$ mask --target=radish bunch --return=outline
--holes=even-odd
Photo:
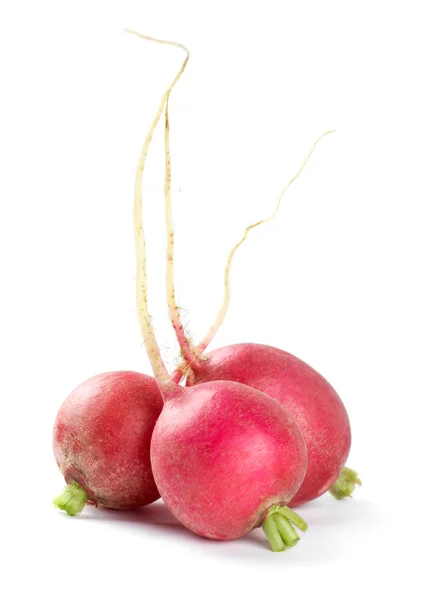
[[[178,47],[185,51],[186,57],[178,73],[164,94],[143,146],[137,168],[134,192],[134,225],[136,260],[136,294],[138,319],[146,351],[155,377],[129,372],[112,372],[93,377],[76,388],[64,402],[58,414],[54,430],[54,454],[68,486],[53,503],[71,515],[77,515],[87,503],[118,509],[138,508],[160,497],[179,521],[196,534],[212,539],[225,540],[241,537],[256,527],[262,526],[274,552],[288,549],[300,540],[295,528],[306,531],[306,522],[289,507],[317,498],[329,488],[337,498],[349,497],[359,480],[357,474],[344,466],[350,448],[351,436],[347,413],[338,395],[326,380],[304,362],[279,349],[257,344],[238,344],[204,354],[225,316],[229,301],[229,273],[234,254],[252,228],[273,218],[278,211],[283,194],[300,173],[319,140],[315,144],[296,176],[284,187],[272,216],[248,227],[228,258],[225,275],[225,299],[216,321],[197,348],[184,332],[174,291],[174,239],[172,222],[168,100],[189,59],[189,52],[184,46],[130,32],[142,38]],[[149,314],[147,295],[146,257],[142,207],[143,175],[147,154],[154,131],[163,113],[165,118],[165,202],[168,246],[167,251],[167,298],[170,317],[184,360],[175,373],[169,375],[161,357]]]

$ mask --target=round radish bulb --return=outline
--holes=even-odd
[[[191,530],[203,536],[218,539],[232,539],[243,535],[258,525],[262,525],[273,549],[279,551],[295,544],[299,538],[293,525],[305,531],[306,523],[284,504],[295,494],[305,474],[307,459],[306,447],[296,424],[281,406],[268,396],[241,384],[233,382],[212,382],[188,388],[177,386],[168,374],[160,353],[148,307],[147,262],[143,216],[143,175],[148,151],[156,125],[165,110],[165,136],[166,162],[165,193],[168,198],[171,192],[169,166],[168,104],[171,91],[183,72],[189,59],[189,51],[183,45],[140,36],[147,39],[180,47],[187,54],[183,64],[163,96],[140,153],[136,171],[134,190],[134,228],[136,263],[136,290],[137,314],[145,348],[164,402],[164,407],[153,432],[151,447],[151,459],[154,478],[164,501],[178,519]],[[167,257],[172,263],[172,254],[169,250]]]
[[[228,540],[240,537],[262,524],[274,551],[282,550],[295,544],[299,538],[289,521],[305,530],[307,526],[294,512],[284,506],[294,497],[305,476],[307,461],[307,452],[301,433],[293,420],[281,406],[266,395],[236,382],[216,381],[184,389],[178,388],[166,397],[165,405],[154,429],[151,445],[151,458],[154,477],[164,502],[179,521],[192,531],[204,537],[221,540]]]
[[[294,419],[302,434],[306,444],[308,455],[308,465],[304,481],[290,503],[293,506],[315,499],[333,486],[332,492],[338,499],[352,494],[355,483],[360,484],[357,474],[350,469],[343,469],[350,450],[351,438],[350,424],[346,410],[339,396],[328,382],[318,373],[303,361],[288,353],[273,347],[256,344],[237,344],[215,350],[208,354],[208,360],[200,367],[193,368],[195,384],[223,380],[234,381],[247,385],[268,395],[278,401]]]
[[[79,514],[87,501],[97,506],[118,509],[128,509],[141,507],[154,501],[160,497],[153,478],[150,462],[150,442],[154,426],[163,406],[161,395],[153,377],[130,371],[119,371],[97,375],[80,384],[66,399],[59,410],[54,427],[53,444],[56,461],[68,485],[60,496],[54,501],[55,505],[72,516]]]

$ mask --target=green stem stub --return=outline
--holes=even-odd
[[[88,495],[86,491],[80,486],[76,482],[72,481],[67,485],[59,496],[54,499],[53,503],[57,508],[66,512],[70,516],[76,516],[81,513],[87,501]]]
[[[338,478],[329,491],[335,498],[339,500],[343,499],[347,497],[351,497],[356,485],[362,486],[362,483],[358,476],[357,472],[350,468],[344,467],[341,472]]]
[[[286,506],[273,505],[269,510],[267,515],[262,525],[264,531],[274,552],[280,552],[288,549],[296,545],[300,538],[295,529],[294,526],[303,531],[307,531],[307,524],[299,515]]]

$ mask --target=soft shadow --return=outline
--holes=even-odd
[[[170,512],[161,500],[136,511],[119,511],[108,509],[98,509],[87,506],[78,519],[97,521],[108,521],[110,525],[129,529],[133,534],[140,535],[148,529],[151,535],[167,536],[193,546],[198,551],[210,557],[236,559],[242,563],[263,560],[263,564],[271,564],[275,569],[279,560],[285,565],[329,564],[336,561],[348,539],[377,524],[382,520],[382,516],[375,504],[365,500],[350,500],[338,501],[329,496],[325,496],[296,510],[309,524],[308,532],[300,534],[301,539],[297,546],[286,552],[276,554],[271,552],[267,541],[261,528],[256,529],[240,539],[223,542],[202,538],[186,529]]]
[[[198,552],[215,557],[233,557],[242,559],[245,553],[245,559],[249,558],[244,550],[255,546],[259,549],[265,550],[257,539],[245,537],[237,540],[224,541],[212,540],[200,537],[184,527],[171,513],[161,499],[159,501],[135,511],[119,511],[108,509],[98,509],[94,507],[87,506],[79,518],[94,521],[107,521],[111,525],[115,526],[119,525],[121,529],[125,526],[135,534],[140,534],[145,530],[150,530],[150,534],[162,537],[166,534],[171,539],[184,541],[188,546],[192,545]]]
[[[186,529],[172,514],[167,508],[161,499],[154,503],[137,510],[122,511],[105,508],[98,509],[89,505],[79,517],[96,521],[107,521],[111,524],[120,524],[122,529],[124,525],[132,528],[135,532],[139,531],[139,526],[149,529],[156,532],[165,531],[174,531],[174,536],[195,537],[193,533]]]

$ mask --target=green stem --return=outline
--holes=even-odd
[[[290,521],[286,519],[283,515],[278,512],[273,515],[273,519],[277,527],[278,531],[280,535],[287,547],[292,547],[298,542],[300,538]]]
[[[53,503],[57,508],[66,512],[70,516],[76,516],[81,513],[87,501],[88,495],[86,491],[80,486],[76,482],[72,481],[67,485],[59,496],[54,499]]]
[[[308,526],[306,522],[293,510],[286,506],[279,506],[278,512],[281,514],[303,532],[307,530]]]
[[[278,552],[285,550],[285,545],[279,532],[276,524],[274,520],[273,516],[268,516],[261,525],[269,542],[273,551]]]
[[[329,491],[335,498],[339,500],[343,499],[347,497],[351,497],[356,485],[362,486],[362,483],[358,476],[357,472],[350,468],[344,467],[341,472],[338,478]]]
[[[278,552],[288,549],[297,544],[300,538],[293,526],[293,524],[302,531],[306,531],[307,525],[303,519],[292,510],[285,506],[273,505],[269,510],[264,522],[262,523],[262,527],[273,551]]]

